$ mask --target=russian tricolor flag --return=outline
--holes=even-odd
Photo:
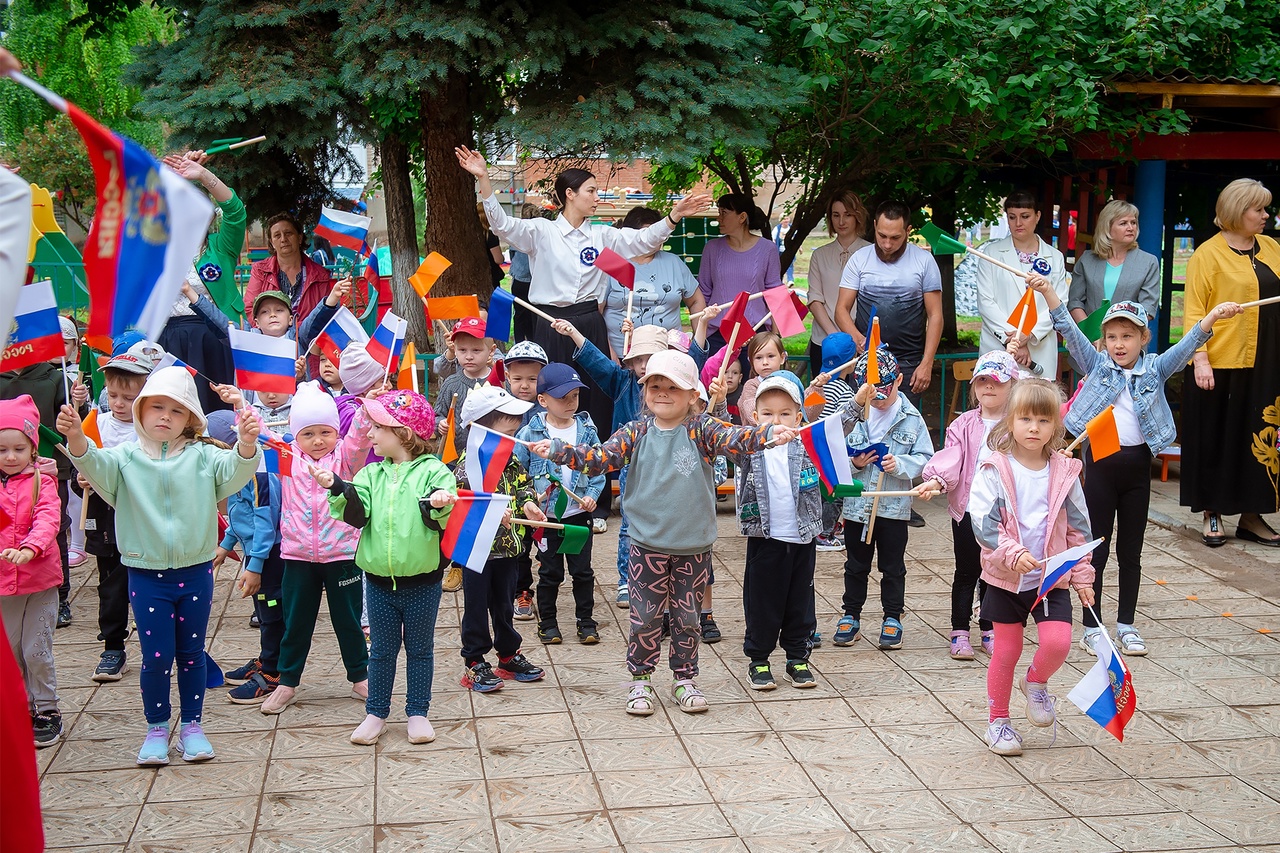
[[[370,253],[366,241],[368,231],[372,221],[369,217],[322,207],[319,221],[314,230],[315,235],[325,238],[335,246],[347,249],[359,255],[364,255]]]
[[[366,344],[370,338],[353,314],[344,306],[339,306],[335,314],[317,336],[316,342],[318,347],[336,366],[339,362],[341,354],[352,342]]]
[[[19,290],[13,324],[0,360],[0,371],[13,371],[34,364],[59,358],[65,354],[57,305],[51,282],[44,280],[23,286]]]
[[[158,370],[165,367],[174,366],[180,367],[188,371],[194,377],[198,376],[199,372],[193,367],[189,365],[170,353],[166,352],[159,360],[154,370]]]
[[[823,483],[830,494],[840,496],[854,487],[854,478],[848,454],[841,413],[836,413],[815,423],[800,433],[802,443],[815,466]],[[838,493],[837,488],[842,486],[846,488]]]
[[[479,493],[460,489],[442,536],[440,548],[442,553],[453,561],[477,572],[482,572],[487,561],[504,514],[512,499],[507,495]]]
[[[385,366],[389,374],[392,363],[399,358],[407,335],[407,321],[389,310],[384,316],[366,345],[367,354],[376,362]]]
[[[1103,539],[1096,539],[1091,542],[1080,545],[1046,558],[1044,570],[1037,591],[1037,597],[1031,606],[1033,610],[1063,577],[1067,576],[1072,570],[1084,557],[1089,555],[1102,543]]]
[[[240,389],[271,393],[281,393],[292,394],[296,392],[296,369],[297,347],[296,342],[288,338],[275,338],[229,326],[228,331],[236,373],[236,384]]]
[[[472,422],[468,435],[465,466],[468,483],[474,488],[478,486],[480,491],[491,492],[496,488],[502,473],[513,454],[515,443],[513,438]]]
[[[263,445],[263,460],[260,471],[282,477],[292,477],[292,451],[290,445],[292,441],[292,436],[287,434],[282,438],[267,430],[259,433],[259,443]]]
[[[1136,710],[1136,692],[1131,674],[1104,631],[1104,642],[1097,644],[1098,660],[1068,695],[1068,699],[1118,740],[1122,742],[1124,728]]]

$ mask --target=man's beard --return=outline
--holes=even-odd
[[[902,245],[892,254],[886,254],[881,248],[878,242],[874,244],[877,257],[883,262],[890,264],[894,263],[902,257],[907,246],[907,241],[904,241]]]

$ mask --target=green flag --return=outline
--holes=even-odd
[[[930,245],[933,255],[953,255],[966,253],[968,247],[947,233],[931,222],[927,222],[918,232]]]
[[[1101,336],[1101,327],[1103,319],[1111,304],[1109,300],[1104,300],[1099,308],[1082,320],[1077,323],[1079,328],[1091,342],[1096,342]]]
[[[66,441],[65,437],[45,425],[41,424],[39,427],[39,443],[38,452],[41,457],[48,458],[58,458],[58,453],[55,446],[59,445],[65,445]]]
[[[96,358],[88,344],[82,343],[79,364],[79,371],[81,375],[81,380],[89,390],[91,404],[95,405],[103,386],[104,377],[97,363]]]
[[[557,520],[562,520],[570,505],[570,499],[566,490],[561,480],[553,473],[549,473],[548,478],[557,486],[557,493],[552,506],[552,513]]]
[[[861,480],[856,480],[850,484],[837,484],[834,493],[828,490],[825,483],[820,482],[821,491],[823,499],[829,503],[839,499],[854,498],[861,496],[864,486]]]
[[[557,553],[565,555],[575,555],[579,554],[591,536],[590,528],[576,525],[567,525],[560,531],[561,541]]]

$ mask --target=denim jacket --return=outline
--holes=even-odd
[[[1140,430],[1154,456],[1172,444],[1176,434],[1172,413],[1164,393],[1164,385],[1172,374],[1184,368],[1196,350],[1212,337],[1212,332],[1204,332],[1197,322],[1178,343],[1160,355],[1142,353],[1132,370],[1129,386]],[[1087,375],[1080,390],[1065,417],[1066,428],[1075,435],[1082,435],[1087,422],[1115,401],[1124,390],[1125,372],[1104,352],[1097,351],[1071,318],[1064,304],[1050,314],[1055,328],[1063,337],[1073,361]]]
[[[864,490],[907,490],[934,453],[931,438],[922,416],[904,396],[900,396],[901,408],[881,440],[897,463],[896,473],[880,476],[880,468],[873,463],[861,470],[854,469],[854,478],[862,482]],[[881,498],[876,514],[883,519],[909,520],[912,499],[908,497]],[[845,498],[843,515],[846,519],[864,523],[869,520],[873,498]],[[860,448],[870,444],[866,421],[859,421],[848,435],[847,443],[850,448]]]
[[[531,453],[525,445],[518,444],[515,448],[515,456],[526,469],[534,482],[534,490],[539,496],[546,495],[552,484],[549,474],[560,475],[561,465]],[[598,500],[607,482],[605,474],[589,475],[577,470],[571,470],[571,481],[565,484],[571,492],[580,497]],[[528,425],[518,431],[517,436],[520,440],[534,442],[551,438],[546,422],[546,411],[533,415]],[[596,427],[587,412],[577,412],[574,417],[577,427],[577,445],[597,445],[600,441]],[[551,501],[542,501],[543,509],[549,511]]]

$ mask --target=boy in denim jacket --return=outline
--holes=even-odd
[[[878,548],[883,619],[878,645],[883,650],[902,647],[902,616],[905,606],[905,555],[911,507],[911,497],[880,498],[870,544],[863,541],[875,499],[871,497],[847,498],[843,507],[847,553],[844,574],[843,614],[838,621],[833,639],[836,646],[851,646],[859,633],[861,614],[866,600],[871,561]],[[934,452],[930,435],[919,411],[898,391],[902,378],[898,362],[886,346],[882,346],[871,356],[877,359],[880,379],[864,412],[865,419],[854,427],[848,438],[855,478],[862,482],[864,491],[878,490],[893,491],[908,490]],[[863,354],[855,366],[855,386],[866,385],[868,353]],[[875,445],[883,445],[883,455]]]

